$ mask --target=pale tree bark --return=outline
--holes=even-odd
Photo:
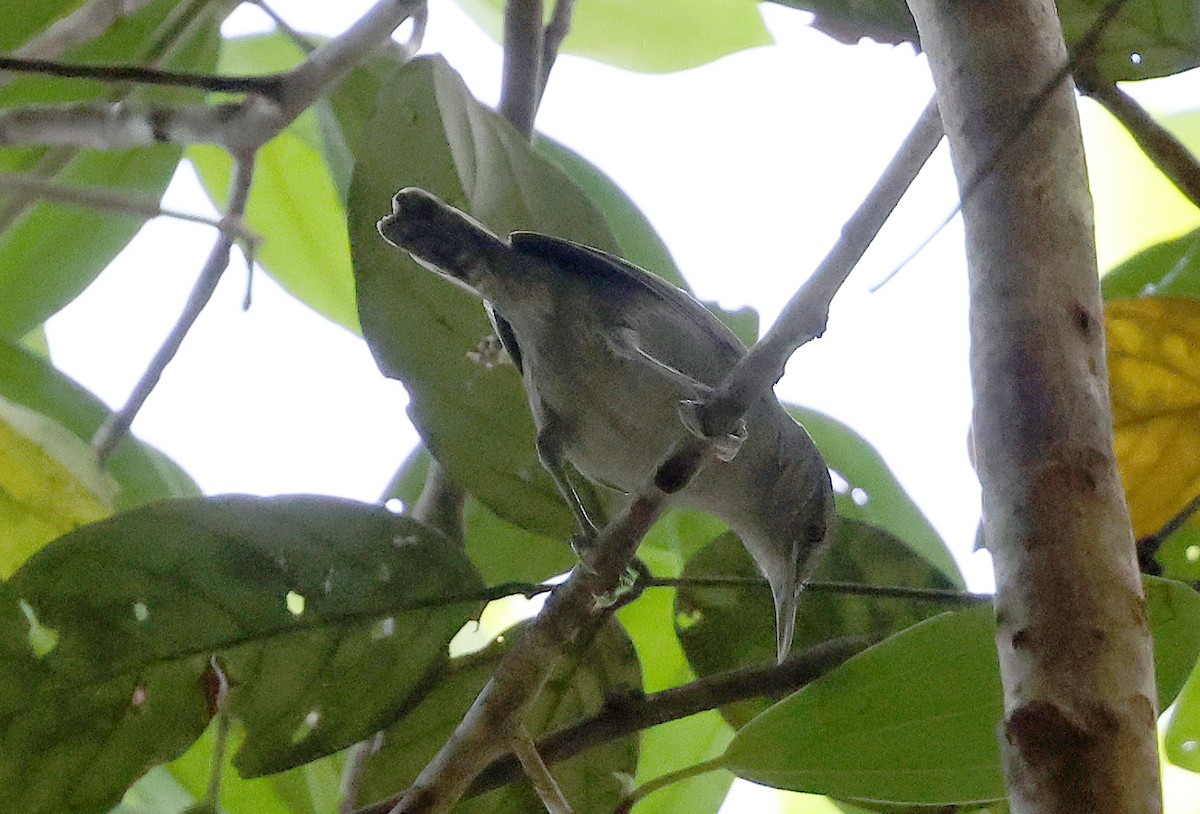
[[[994,558],[997,582],[997,643],[1005,695],[1005,718],[999,732],[1014,812],[1153,812],[1161,810],[1155,730],[1156,709],[1151,645],[1129,520],[1115,461],[1091,207],[1074,95],[1070,81],[1053,82],[1068,60],[1055,8],[1051,0],[909,0],[930,62],[964,202],[970,284],[975,450],[983,493],[985,538]],[[1045,102],[1035,114],[1030,103]]]

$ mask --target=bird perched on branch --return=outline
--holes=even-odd
[[[516,232],[503,240],[468,216],[420,189],[403,189],[393,197],[393,213],[379,221],[380,234],[424,266],[468,288],[484,299],[500,340],[521,373],[537,430],[538,456],[572,509],[585,538],[596,532],[600,514],[573,484],[567,462],[589,480],[630,494],[646,483],[686,426],[699,434],[680,405],[703,401],[747,351],[733,333],[693,297],[618,257],[569,241],[530,232]],[[781,661],[791,647],[799,591],[819,551],[832,535],[836,518],[828,469],[808,434],[788,415],[771,392],[764,392],[744,417],[744,432],[714,440],[718,460],[700,470],[673,500],[680,505],[708,512],[724,520],[738,534],[770,585],[776,610],[777,652]]]

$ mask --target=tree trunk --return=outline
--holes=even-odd
[[[1161,810],[1155,728],[1156,708],[1151,642],[1129,521],[1115,459],[1091,208],[1074,93],[1069,80],[1046,89],[1068,60],[1055,7],[1047,0],[909,0],[931,65],[964,203],[970,282],[975,451],[983,492],[984,536],[995,562],[998,651],[1005,694],[1005,718],[999,733],[1013,812],[1156,812]],[[1028,112],[1038,98],[1045,103],[1035,115]]]

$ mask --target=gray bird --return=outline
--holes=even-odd
[[[418,263],[466,287],[485,300],[498,336],[521,373],[537,431],[537,453],[575,514],[585,538],[595,531],[598,514],[571,484],[565,462],[596,483],[630,494],[645,484],[684,429],[682,403],[703,400],[747,351],[731,330],[691,296],[622,259],[576,243],[531,232],[514,232],[506,241],[427,192],[409,188],[394,195],[393,213],[379,221],[378,230],[388,242],[408,252]],[[744,434],[717,441],[718,459],[702,469],[673,501],[720,517],[738,534],[770,585],[775,604],[778,658],[782,660],[791,647],[799,590],[833,531],[836,517],[828,468],[809,436],[767,391],[747,411]]]

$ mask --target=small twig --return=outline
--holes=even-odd
[[[242,220],[226,217],[216,219],[179,210],[161,207],[156,199],[124,195],[106,187],[84,187],[62,184],[37,174],[0,172],[0,188],[30,192],[45,200],[60,204],[121,212],[149,219],[162,216],[205,225],[230,233],[235,240],[250,245],[257,245],[261,238],[248,228]]]
[[[160,86],[193,88],[211,92],[254,93],[279,101],[287,74],[274,74],[261,76],[233,77],[158,69],[149,67],[124,65],[93,65],[71,64],[45,59],[0,56],[0,70],[15,73],[32,73],[72,79],[82,79],[106,82],[124,82]]]
[[[222,232],[212,249],[179,319],[153,358],[122,408],[110,416],[98,430],[92,441],[98,461],[103,464],[128,432],[133,420],[157,384],[164,370],[174,357],[186,336],[213,294],[228,264],[234,240],[230,234]],[[253,174],[254,156],[253,152],[235,157],[226,216],[238,219],[243,217]]]
[[[543,50],[542,0],[506,0],[505,11],[503,73],[499,112],[527,139],[532,136],[538,103],[541,95],[542,73],[541,61]]]
[[[230,735],[231,716],[227,705],[230,687],[228,679],[215,654],[210,659],[210,670],[216,681],[216,691],[214,695],[215,713],[215,728],[209,775],[205,800],[215,812],[219,808],[221,787],[224,774],[224,761]]]
[[[252,0],[252,4],[256,6],[271,20],[273,25],[297,46],[307,54],[312,52],[317,46],[316,41],[295,29],[264,0]]]
[[[1142,150],[1158,168],[1194,206],[1200,207],[1200,160],[1168,130],[1153,119],[1143,107],[1114,83],[1106,82],[1087,70],[1077,70],[1075,76],[1077,85],[1082,92],[1099,103],[1124,126]]]
[[[569,32],[576,0],[556,0],[552,16],[543,33],[543,44],[541,70],[541,81],[539,91],[539,103],[549,79],[550,74],[557,58],[562,43]]]
[[[551,774],[539,753],[527,728],[522,723],[511,742],[515,754],[526,776],[549,814],[573,814],[573,810],[555,779]]]
[[[679,782],[713,771],[721,770],[724,766],[721,756],[710,760],[688,766],[665,774],[640,786],[627,795],[614,810],[614,814],[628,814],[637,803],[654,792]]]

